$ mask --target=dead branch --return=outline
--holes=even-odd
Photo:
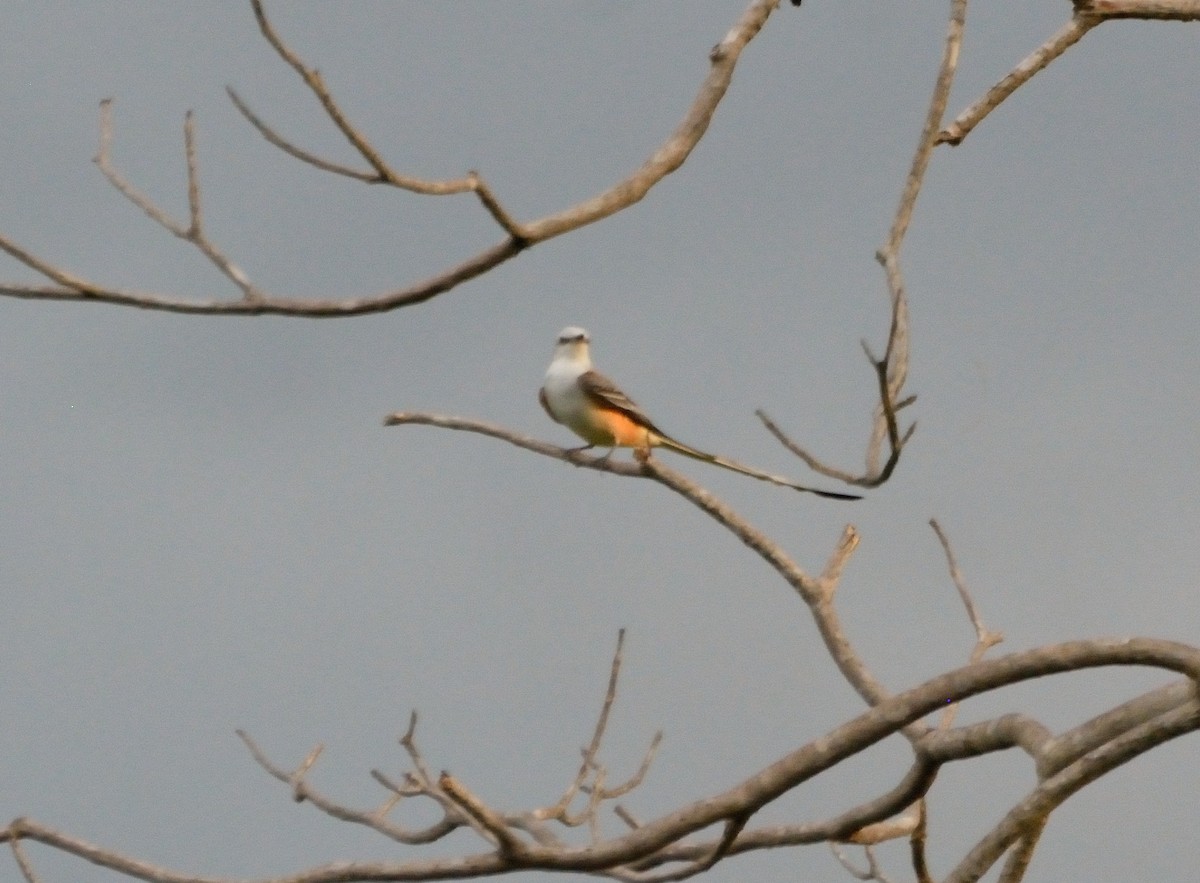
[[[1073,0],[1074,14],[1068,22],[1017,65],[982,97],[964,110],[937,135],[937,142],[957,146],[973,131],[976,126],[1017,90],[1086,35],[1093,28],[1107,21],[1129,19],[1186,21],[1200,20],[1200,0]]]
[[[357,170],[319,157],[290,143],[252,112],[238,94],[230,92],[236,107],[271,144],[323,171],[423,194],[439,195],[472,192],[507,236],[504,240],[426,280],[384,293],[354,297],[305,299],[271,295],[250,284],[247,277],[206,238],[193,213],[193,230],[178,225],[125,182],[117,188],[162,226],[199,248],[243,293],[242,299],[199,301],[164,294],[117,289],[88,280],[28,251],[6,236],[0,236],[0,250],[56,284],[49,286],[0,282],[0,296],[42,300],[60,300],[115,304],[177,313],[215,315],[283,315],[311,318],[354,316],[387,311],[424,302],[485,273],[536,244],[596,222],[639,202],[661,180],[679,168],[702,138],[731,81],[740,54],[762,28],[781,0],[754,0],[709,54],[710,70],[682,121],[665,141],[638,169],[605,191],[551,215],[528,222],[518,222],[505,209],[480,175],[473,171],[460,178],[435,183],[398,174],[341,109],[319,73],[304,62],[278,35],[259,0],[250,0],[262,34],[277,54],[299,74],[337,128],[365,161],[370,171]],[[189,194],[196,196],[193,205],[198,210],[200,196],[193,153],[189,153]],[[105,133],[105,110],[102,106],[102,140],[112,136]]]
[[[384,419],[386,426],[415,424],[482,434],[505,441],[524,449],[580,466],[626,476],[653,479],[679,494],[713,518],[766,561],[801,597],[809,608],[826,645],[843,675],[868,703],[875,704],[889,695],[871,673],[846,636],[832,603],[836,582],[811,577],[774,542],[709,492],[652,456],[631,464],[611,457],[591,457],[577,450],[558,447],[483,421],[424,412],[395,412]],[[839,573],[857,542],[844,537],[826,573]],[[922,728],[915,728],[913,735],[919,735]]]
[[[960,706],[950,702],[942,711],[935,734],[923,734],[917,749],[924,760],[940,764],[965,757],[972,751],[984,753],[1016,746],[1023,747],[1037,761],[1051,734],[1037,722],[1019,715],[1008,715],[954,732],[952,737],[947,737]],[[927,806],[923,793],[902,815],[861,828],[845,839],[849,842],[867,845],[905,837],[909,839],[913,866],[919,880],[929,880],[926,854]],[[989,649],[1003,640],[1003,635],[989,630],[982,621],[958,565],[946,534],[934,518],[930,524],[942,546],[953,582],[975,632],[976,640],[968,662],[975,663],[981,660]],[[931,776],[927,787],[932,787],[935,771]]]
[[[605,772],[597,759],[617,692],[618,681],[622,662],[625,630],[620,629],[605,696],[589,745],[582,750],[582,760],[575,777],[555,804],[531,811],[530,817],[539,821],[550,820],[557,821],[568,827],[577,827],[586,824],[592,826],[594,839],[598,839],[598,812],[602,803],[626,795],[641,784],[655,756],[662,739],[662,731],[656,733],[637,771],[625,782],[611,789],[604,786]],[[589,795],[588,805],[577,815],[570,814],[570,806],[579,792]]]
[[[1200,702],[1193,700],[1188,706],[1147,721],[1110,741],[1043,781],[1010,811],[1000,823],[982,838],[946,879],[948,883],[957,883],[976,880],[990,869],[1001,856],[1023,838],[1026,832],[1043,826],[1050,813],[1069,797],[1091,782],[1148,750],[1152,741],[1173,739],[1200,726]]]
[[[486,875],[527,868],[607,873],[625,879],[637,879],[628,869],[688,859],[698,864],[759,847],[787,845],[778,838],[765,843],[760,833],[740,830],[757,811],[780,796],[948,703],[1033,678],[1098,666],[1151,666],[1186,675],[1193,692],[1200,677],[1200,650],[1177,643],[1145,638],[1072,641],[983,661],[947,673],[890,698],[821,737],[793,751],[727,791],[704,798],[618,836],[582,847],[550,845],[520,841],[507,819],[444,775],[440,785],[460,809],[498,841],[497,850],[484,854],[419,862],[344,863],[322,866],[272,881],[276,883],[330,883],[334,881],[439,879]],[[976,879],[1034,824],[1071,794],[1128,760],[1180,735],[1200,729],[1200,702],[1193,696],[1189,702],[1130,729],[1047,778],[980,842],[949,880]],[[66,835],[28,819],[16,819],[0,835],[0,843],[31,839],[126,875],[158,883],[217,883],[213,878],[190,876],[145,863]],[[840,839],[870,823],[895,814],[896,807],[878,799],[871,804],[882,813],[876,819],[856,819],[839,831],[828,823],[819,827],[820,840]],[[904,787],[927,787],[936,764],[927,753],[906,776]],[[683,838],[716,824],[723,825],[723,834],[716,842],[682,845]],[[289,781],[303,778],[311,764],[305,763],[292,775],[279,770]],[[682,879],[690,868],[671,870],[657,879]],[[913,796],[895,789],[887,796],[910,803]],[[940,752],[943,762],[950,754],[945,741]],[[929,737],[935,741],[947,734],[935,732]],[[807,834],[815,837],[819,828],[809,827]]]
[[[413,845],[429,843],[440,839],[461,825],[463,820],[446,816],[425,829],[411,830],[391,822],[386,817],[383,807],[391,808],[400,797],[411,796],[414,792],[392,787],[393,794],[379,809],[368,811],[358,810],[338,803],[307,784],[305,777],[321,752],[322,746],[318,745],[305,759],[295,771],[290,773],[274,764],[248,734],[241,730],[235,732],[249,750],[253,759],[271,776],[293,787],[293,797],[298,802],[307,801],[324,813],[335,819],[365,826],[397,842]]]
[[[900,201],[885,243],[875,256],[884,269],[891,309],[886,348],[882,358],[877,358],[864,340],[862,346],[875,375],[879,394],[866,453],[866,470],[859,474],[827,465],[796,443],[761,408],[756,414],[776,439],[818,473],[852,484],[868,488],[880,486],[892,476],[904,447],[917,429],[914,421],[901,433],[897,419],[898,412],[915,401],[915,396],[902,397],[909,361],[909,327],[907,297],[900,265],[900,252],[930,161],[956,72],[965,23],[967,0],[952,0],[949,23],[941,62],[924,124]],[[879,462],[884,438],[888,441],[889,455],[881,467]]]
[[[863,851],[868,863],[867,868],[861,869],[856,866],[837,842],[830,842],[829,846],[834,856],[846,871],[856,879],[864,881],[879,881],[879,883],[890,883],[891,879],[884,873],[879,865],[873,849],[870,845],[864,846]]]

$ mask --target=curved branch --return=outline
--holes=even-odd
[[[729,86],[741,52],[760,31],[781,0],[753,0],[725,36],[710,52],[710,70],[684,118],[662,145],[636,171],[599,194],[549,216],[521,224],[511,217],[478,174],[470,171],[463,179],[432,183],[398,174],[347,118],[315,69],[309,68],[275,33],[259,0],[251,0],[261,31],[275,50],[302,77],[340,131],[371,167],[367,173],[322,159],[289,143],[252,113],[238,96],[231,94],[235,104],[264,137],[293,156],[326,171],[373,183],[384,183],[421,193],[436,194],[472,192],[507,235],[504,240],[429,279],[390,292],[353,298],[302,299],[273,296],[243,287],[244,299],[200,301],[160,294],[117,289],[90,282],[30,253],[9,238],[0,236],[0,249],[57,285],[44,287],[0,282],[0,296],[28,299],[97,302],[187,314],[226,315],[284,315],[308,318],[356,316],[420,304],[492,269],[534,245],[595,222],[636,204],[660,181],[683,164],[703,136]],[[221,268],[215,255],[204,252]]]
[[[957,146],[991,113],[1017,90],[1083,38],[1093,28],[1109,20],[1137,19],[1146,20],[1200,21],[1200,0],[1073,0],[1074,12],[1073,18],[1018,64],[982,97],[963,110],[937,137],[937,142]]]
[[[349,881],[444,879],[494,874],[520,869],[603,871],[650,859],[688,835],[715,824],[739,825],[776,798],[946,704],[1019,682],[1057,673],[1104,666],[1154,666],[1186,675],[1193,687],[1200,678],[1200,650],[1174,642],[1142,638],[1075,641],[1017,653],[957,669],[888,699],[858,717],[790,753],[733,788],[690,804],[618,837],[583,847],[562,847],[520,842],[492,853],[419,862],[346,863],[326,865],[270,881],[274,883],[342,883]],[[950,880],[977,879],[976,869],[989,867],[1030,825],[1077,790],[1114,767],[1155,746],[1200,727],[1200,704],[1195,701],[1132,729],[1045,781],[981,842]],[[16,819],[0,835],[0,842],[33,839],[119,872],[157,883],[216,883],[215,878],[184,875],[109,851],[26,819]],[[918,764],[906,779],[908,786],[921,784],[930,765]],[[844,836],[864,825],[859,817],[842,832],[826,830],[826,838]],[[501,824],[498,816],[471,803],[493,825]],[[742,836],[731,843],[715,847],[737,853]]]
[[[978,880],[1010,848],[1030,831],[1040,827],[1051,812],[1077,791],[1114,769],[1153,748],[1181,735],[1195,731],[1200,725],[1200,702],[1193,701],[1176,710],[1147,721],[1084,756],[1053,776],[1043,781],[1007,814],[1003,820],[984,837],[946,878],[946,883],[966,883]]]
[[[820,474],[862,487],[877,487],[888,481],[897,465],[902,451],[916,429],[915,421],[901,433],[897,420],[897,412],[915,402],[915,396],[901,397],[909,366],[909,321],[906,291],[899,261],[899,255],[930,162],[957,68],[965,24],[967,0],[951,0],[949,21],[943,54],[924,124],[900,201],[885,243],[875,256],[884,269],[891,310],[886,348],[882,358],[877,358],[864,340],[863,348],[875,374],[879,392],[879,403],[876,407],[866,453],[866,470],[860,475],[826,464],[799,446],[762,411],[756,412],[768,430],[789,450]],[[879,461],[884,439],[889,444],[889,455],[881,467]]]
[[[630,464],[607,456],[591,457],[575,449],[561,448],[483,421],[422,412],[396,412],[383,420],[386,426],[416,424],[481,434],[505,441],[527,450],[580,466],[632,477],[652,479],[674,491],[713,518],[767,562],[800,596],[809,608],[827,648],[844,677],[869,704],[877,704],[890,694],[875,678],[847,638],[832,603],[837,584],[828,574],[839,574],[857,542],[853,529],[848,528],[826,570],[826,577],[816,578],[809,575],[777,544],[743,518],[730,507],[697,484],[651,457]],[[916,727],[905,734],[914,737],[924,732],[923,727]]]
[[[959,114],[938,136],[938,142],[958,146],[973,129],[1015,91],[1081,39],[1101,21],[1077,14],[1043,44],[1023,60],[981,98]]]

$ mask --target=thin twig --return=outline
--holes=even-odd
[[[488,806],[462,783],[444,770],[440,775],[438,781],[439,788],[462,810],[465,815],[478,824],[493,838],[503,858],[510,861],[518,860],[525,854],[526,846],[513,832],[499,814]]]
[[[990,631],[983,622],[968,590],[947,537],[936,519],[931,518],[929,523],[942,545],[951,577],[976,634],[977,648],[972,657],[972,661],[977,661],[976,653],[980,656],[988,649],[1004,640],[1003,633]]]
[[[938,143],[959,145],[975,127],[1015,91],[1081,39],[1093,28],[1103,20],[1077,14],[1043,44],[1023,60],[980,99],[961,112],[937,137]]]
[[[1200,0],[1073,0],[1076,10],[1082,14],[1090,14],[1102,16],[1106,19],[1126,19],[1192,21],[1200,20]]]
[[[828,845],[835,857],[845,870],[858,880],[867,881],[879,881],[879,883],[890,883],[890,879],[881,869],[872,846],[868,845],[862,847],[869,866],[865,869],[858,868],[844,851],[838,843],[831,841]]]
[[[536,812],[534,816],[544,819],[567,819],[568,809],[575,796],[586,781],[594,763],[602,742],[611,710],[615,702],[625,636],[625,629],[621,628],[618,633],[618,637],[610,668],[610,674],[604,700],[589,745],[584,749],[580,766],[574,778],[557,802],[550,807]]]
[[[958,145],[990,114],[1017,90],[1083,38],[1092,29],[1107,21],[1128,19],[1190,21],[1200,20],[1200,0],[1073,0],[1074,16],[1041,45],[1020,62],[982,97],[965,109],[938,134],[938,143]]]
[[[12,837],[9,841],[9,845],[15,861],[26,883],[40,883],[40,880],[33,867],[18,837]]]
[[[641,462],[629,463],[610,457],[590,457],[576,450],[557,447],[487,422],[424,412],[397,412],[384,419],[387,426],[416,424],[481,434],[502,440],[519,447],[575,465],[632,477],[653,479],[679,494],[714,519],[766,561],[801,597],[808,606],[826,646],[842,674],[869,704],[876,704],[888,697],[888,692],[870,671],[847,637],[836,612],[821,581],[810,576],[779,546],[720,500],[681,474],[665,466],[659,458],[649,457]],[[904,731],[912,738],[918,738],[926,728],[916,725]]]
[[[625,795],[641,785],[653,762],[663,737],[663,733],[660,729],[654,735],[647,749],[637,770],[629,779],[617,786],[603,789],[602,796],[605,800],[615,799]]]
[[[836,547],[828,560],[820,578],[820,583],[824,592],[831,598],[836,591],[845,567],[860,541],[860,535],[853,525],[846,525]]]
[[[911,221],[930,161],[955,74],[964,30],[967,0],[952,0],[944,51],[924,124],[899,203],[885,243],[875,256],[884,269],[891,307],[886,348],[882,358],[876,358],[865,341],[862,346],[875,374],[879,397],[867,446],[865,472],[858,474],[828,465],[800,446],[761,409],[755,413],[775,438],[813,470],[825,476],[863,487],[877,487],[890,479],[898,463],[903,449],[914,433],[917,425],[914,421],[901,433],[896,413],[916,400],[914,396],[900,397],[908,374],[909,352],[909,327],[907,297],[899,260],[900,250]],[[884,439],[889,444],[889,456],[881,467],[879,461]]]
[[[294,798],[298,801],[307,801],[319,810],[332,818],[365,826],[397,842],[414,845],[436,842],[462,825],[466,819],[460,820],[458,813],[441,819],[426,828],[410,829],[387,820],[379,809],[364,811],[342,805],[310,786],[305,777],[321,752],[322,746],[317,745],[294,772],[288,772],[272,762],[250,736],[242,730],[236,730],[237,734],[249,750],[254,760],[273,777],[293,787]],[[386,787],[398,796],[404,795],[404,791],[387,783]],[[420,793],[434,797],[422,788]],[[377,775],[376,780],[384,784]]]
[[[100,131],[98,152],[93,160],[104,176],[117,190],[151,219],[173,235],[194,246],[215,266],[242,291],[244,302],[257,302],[265,299],[265,294],[250,282],[246,274],[229,259],[208,237],[204,229],[196,150],[194,116],[190,110],[185,116],[184,136],[189,212],[189,223],[185,225],[175,220],[125,179],[112,163],[111,152],[113,126],[112,117],[113,99],[105,99],[100,104]],[[94,296],[91,292],[76,291],[80,295]]]

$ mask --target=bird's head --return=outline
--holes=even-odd
[[[577,326],[568,326],[561,331],[557,339],[554,354],[555,359],[564,359],[590,363],[589,348],[590,338],[586,330]]]

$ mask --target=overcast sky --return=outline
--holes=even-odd
[[[680,440],[801,478],[807,473],[753,418],[762,406],[802,443],[846,469],[861,466],[875,386],[858,341],[882,348],[888,320],[883,276],[872,258],[890,223],[942,51],[947,3],[813,1],[780,9],[746,53],[706,138],[683,167],[627,212],[541,246],[430,303],[363,319],[183,317],[101,305],[0,301],[0,741],[0,821],[24,814],[101,844],[191,873],[263,877],[343,858],[422,858],[482,848],[465,833],[444,846],[402,849],[299,804],[253,764],[233,730],[244,727],[285,767],[325,742],[312,782],[345,802],[369,807],[382,797],[368,770],[403,771],[397,739],[415,706],[427,759],[503,809],[550,803],[570,779],[599,707],[618,628],[629,628],[623,683],[603,759],[615,778],[633,770],[655,729],[666,736],[650,778],[625,804],[642,819],[727,786],[863,710],[824,652],[804,606],[760,560],[693,507],[654,484],[578,469],[481,437],[417,427],[382,428],[388,411],[419,408],[491,420],[563,445],[574,438],[540,411],[535,396],[559,328],[576,323],[592,331],[596,363]],[[905,250],[918,430],[893,479],[859,504],[831,503],[673,459],[818,572],[848,519],[863,533],[837,601],[850,635],[885,686],[897,691],[965,662],[973,640],[927,519],[942,521],[987,624],[1008,636],[998,653],[1092,635],[1147,635],[1196,643],[1200,635],[1197,448],[1200,362],[1200,33],[1195,26],[1130,22],[1104,25],[1010,100],[960,147],[937,151]],[[424,198],[328,176],[278,153],[239,117],[223,92],[228,83],[289,138],[342,162],[357,161],[297,77],[268,49],[244,3],[72,2],[7,3],[0,66],[0,230],[39,255],[106,284],[206,298],[238,295],[192,248],[168,235],[107,185],[93,165],[99,100],[115,98],[114,162],[169,212],[186,214],[181,121],[194,108],[210,234],[266,290],[297,296],[361,296],[418,281],[501,239],[472,196]],[[679,4],[273,4],[279,33],[323,74],[346,110],[398,170],[437,179],[479,169],[515,217],[530,220],[593,195],[633,170],[677,124],[707,71],[707,52],[740,14],[744,0]],[[1079,794],[1052,818],[1029,880],[1194,879],[1197,742],[1183,739],[1140,759]],[[1011,753],[946,769],[930,797],[931,863],[942,874],[1035,783],[1028,758]],[[973,8],[950,113],[970,103],[1064,21],[1069,4],[1022,1]],[[1009,690],[963,707],[962,722],[1019,709],[1061,730],[1167,679],[1105,670]],[[890,787],[908,763],[896,739],[755,820],[819,820]],[[709,879],[848,879],[822,846],[729,860]],[[109,881],[112,875],[31,846],[46,881]],[[904,844],[882,851],[894,876],[908,876]],[[42,281],[5,257],[0,280]]]

